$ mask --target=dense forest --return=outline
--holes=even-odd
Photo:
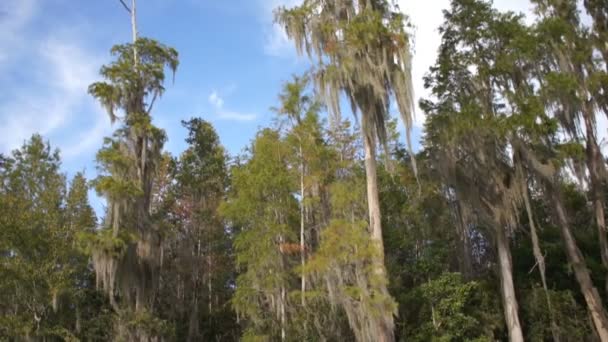
[[[420,148],[410,139],[417,100],[412,91],[413,38],[407,16],[390,0],[303,0],[299,6],[276,8],[274,15],[299,53],[310,61],[310,70],[284,84],[271,111],[275,119],[269,127],[262,127],[241,155],[228,155],[211,123],[197,117],[181,122],[188,132],[185,151],[173,156],[163,149],[167,134],[152,123],[154,109],[179,68],[178,51],[155,40],[138,36],[136,2],[120,2],[131,18],[133,41],[112,47],[113,60],[100,68],[100,79],[87,90],[107,111],[115,132],[99,143],[96,178],[87,180],[82,172],[69,179],[62,170],[60,151],[38,133],[13,152],[0,155],[0,340],[5,341],[545,341],[608,341],[608,235],[606,219],[607,171],[599,120],[608,114],[608,0],[531,0],[534,18],[497,10],[487,0],[452,0],[439,31],[442,38],[436,61],[423,81],[433,96],[418,101],[427,118]],[[99,219],[86,196],[91,187],[106,201]]]

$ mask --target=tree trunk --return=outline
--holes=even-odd
[[[198,297],[195,290],[194,292],[194,296],[191,307],[188,322],[188,334],[187,341],[196,341],[200,339],[199,322],[199,312]]]
[[[518,148],[530,168],[542,179],[546,191],[550,199],[564,243],[568,260],[573,269],[577,281],[584,297],[596,331],[601,341],[608,342],[608,318],[597,289],[593,285],[590,274],[583,257],[572,234],[559,191],[555,188],[554,181],[556,171],[547,170],[547,167],[552,168],[550,165],[542,164],[534,155],[524,148]],[[516,146],[521,145],[519,141],[515,140]]]
[[[285,285],[281,279],[280,292],[278,302],[278,307],[279,311],[278,313],[280,321],[281,339],[284,342],[286,339],[286,292]],[[281,271],[285,273],[285,260],[283,255],[281,252]],[[282,222],[281,215],[280,216],[275,209],[275,215],[279,224],[283,223]],[[286,242],[282,235],[279,235],[279,244],[282,245]]]
[[[374,261],[375,272],[386,281],[387,277],[384,266],[384,252],[382,232],[380,206],[377,177],[375,141],[363,130],[363,137],[365,152],[365,162],[367,189],[367,197],[371,235],[371,239],[378,248],[378,256]],[[380,342],[390,342],[394,341],[394,324],[392,312],[386,312],[377,318],[379,326],[378,331],[380,335],[377,340]],[[389,295],[385,285],[382,285],[382,294]]]
[[[299,150],[301,160],[300,171],[300,192],[301,196],[300,211],[300,247],[301,265],[302,269],[301,274],[301,303],[304,308],[305,306],[305,299],[306,283],[306,279],[304,271],[305,261],[306,256],[305,253],[305,238],[304,234],[305,228],[305,186],[304,182],[305,168],[303,152],[301,143],[300,141]]]
[[[112,214],[112,225],[113,233],[112,237],[117,238],[119,233],[119,227],[120,221],[119,223],[120,215],[120,205],[118,201],[114,200],[111,204]]]
[[[286,339],[286,312],[285,307],[286,295],[286,291],[284,286],[282,284],[281,289],[280,309],[281,331],[281,341],[285,341]]]
[[[559,328],[556,322],[551,300],[546,279],[546,272],[545,260],[540,247],[540,242],[537,231],[530,200],[527,184],[523,184],[522,191],[526,210],[529,222],[533,251],[539,271],[549,313],[551,324],[551,331],[554,342],[560,342]]]
[[[509,243],[503,227],[501,225],[497,225],[495,230],[497,251],[498,255],[499,269],[501,284],[501,292],[503,304],[504,315],[509,335],[510,341],[515,342],[524,342],[521,326],[518,315],[518,307],[513,280],[512,265],[512,261]]]
[[[596,331],[601,341],[608,342],[608,317],[604,308],[598,292],[592,282],[589,271],[585,263],[584,258],[578,247],[570,229],[566,213],[559,195],[554,191],[550,191],[549,195],[551,196],[554,208],[557,216],[561,234],[565,244],[567,255],[582,293],[584,297]]]
[[[131,16],[132,36],[133,44],[135,44],[138,38],[137,26],[136,17],[136,0],[132,0],[131,11]],[[137,66],[138,64],[138,54],[137,49],[135,45],[133,45],[133,49],[134,65]]]
[[[455,207],[460,227],[459,233],[459,237],[461,241],[460,248],[461,257],[460,258],[460,268],[461,272],[466,280],[472,279],[473,275],[473,266],[471,248],[471,243],[468,218],[467,209],[459,199],[456,199]]]
[[[603,190],[602,171],[604,168],[602,155],[598,146],[596,136],[594,124],[589,116],[595,113],[586,111],[584,118],[586,131],[587,166],[589,171],[592,199],[598,233],[598,237],[600,248],[600,252],[602,264],[605,270],[608,270],[608,243],[607,234],[604,211]],[[608,295],[608,275],[604,285],[604,290]]]
[[[207,258],[207,262],[208,270],[207,279],[208,301],[208,306],[209,318],[211,318],[213,311],[212,294],[213,296],[212,278],[213,274],[212,270],[212,266],[210,246],[207,248],[209,248],[207,252],[208,254],[206,258]]]

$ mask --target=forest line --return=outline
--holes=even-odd
[[[178,156],[165,152],[166,132],[152,123],[154,108],[179,68],[179,51],[156,40],[138,36],[136,0],[120,1],[131,19],[132,42],[112,47],[113,62],[100,67],[101,81],[89,85],[88,92],[106,109],[115,130],[96,153],[99,176],[88,181],[81,172],[69,180],[61,169],[60,152],[37,134],[0,161],[0,340],[67,341],[490,341],[608,341],[608,241],[606,223],[606,164],[599,118],[608,115],[608,0],[530,0],[535,19],[528,24],[521,14],[498,11],[486,0],[452,0],[439,31],[442,38],[436,61],[423,80],[432,95],[418,102],[426,117],[421,151],[413,153],[411,137],[415,104],[411,75],[413,43],[407,16],[390,0],[304,0],[299,6],[276,8],[275,17],[298,52],[310,59],[311,69],[285,83],[273,108],[274,123],[260,129],[242,155],[229,156],[212,124],[198,117],[181,122],[188,132],[186,149]],[[86,196],[90,187],[106,200],[105,214],[98,219]],[[394,111],[406,128],[403,145]]]

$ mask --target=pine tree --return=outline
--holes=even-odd
[[[289,314],[291,309],[290,290],[294,279],[286,252],[286,247],[297,240],[296,236],[298,214],[297,203],[293,195],[296,189],[287,168],[286,160],[288,153],[285,144],[281,142],[279,134],[274,130],[266,129],[259,132],[252,146],[250,159],[243,165],[234,167],[231,172],[232,176],[231,192],[222,210],[224,216],[238,231],[234,244],[236,255],[236,263],[239,274],[236,283],[236,290],[232,301],[237,314],[248,321],[247,328],[244,339],[262,336],[269,338],[285,340],[291,323]]]
[[[160,294],[167,312],[166,317],[176,325],[176,337],[181,340],[218,339],[237,336],[238,331],[235,327],[235,316],[228,301],[233,293],[234,270],[232,248],[232,236],[219,216],[218,207],[224,199],[228,181],[226,152],[220,144],[219,137],[209,122],[196,118],[181,123],[188,129],[187,148],[178,159],[172,160],[165,187],[159,186],[157,194],[161,200],[160,207],[155,214],[166,221],[166,225],[174,227],[165,239],[164,258],[161,274],[163,282]]]
[[[81,212],[70,205],[75,196],[73,190],[66,194],[66,178],[60,171],[60,158],[58,150],[54,150],[39,135],[35,135],[19,149],[12,152],[12,157],[2,157],[0,202],[2,206],[0,249],[2,258],[0,273],[3,279],[0,283],[2,302],[0,306],[0,335],[15,339],[28,338],[51,338],[74,339],[79,332],[77,319],[70,308],[79,305],[79,293],[86,287],[87,261],[77,247],[78,233],[94,227],[95,220],[92,211],[85,210]],[[69,213],[81,216],[89,215],[87,221],[70,224]],[[79,200],[84,206],[88,205],[85,191]],[[78,181],[86,189],[86,181],[81,177]]]

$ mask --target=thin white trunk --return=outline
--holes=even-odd
[[[131,9],[130,8],[131,15],[132,37],[133,43],[135,44],[137,40],[138,37],[136,15],[136,0],[132,0]],[[133,49],[134,65],[137,66],[138,64],[138,54],[137,49],[134,44]]]
[[[146,165],[147,153],[147,137],[144,135],[142,139],[142,143],[141,148],[142,148],[141,153],[141,181],[142,187],[145,190],[146,175],[145,174]]]
[[[558,216],[559,224],[569,261],[571,265],[584,297],[596,331],[601,341],[608,342],[608,317],[602,303],[601,298],[597,290],[594,286],[583,256],[570,229],[565,210],[562,203],[557,194],[554,192],[549,195],[552,197],[557,216]]]
[[[302,269],[301,274],[301,303],[304,308],[305,305],[306,278],[304,273],[305,261],[305,238],[304,234],[305,226],[305,191],[304,178],[305,168],[303,152],[301,143],[300,141],[299,151],[301,160],[300,171],[300,191],[301,195],[300,216],[300,247],[301,265]]]
[[[367,197],[371,235],[371,239],[378,249],[378,255],[374,263],[375,273],[380,277],[386,281],[387,277],[384,266],[384,251],[381,222],[380,204],[377,179],[377,172],[375,143],[369,135],[365,134],[365,129],[363,129],[363,136],[365,155],[365,162],[367,189]],[[376,318],[379,327],[378,328],[379,335],[378,342],[390,342],[394,341],[394,334],[393,329],[394,327],[393,312],[384,312]],[[389,297],[388,289],[383,284],[381,292]]]
[[[548,289],[545,271],[545,260],[540,247],[540,243],[536,227],[534,220],[532,208],[530,202],[527,185],[525,183],[522,190],[524,197],[524,201],[529,222],[532,242],[533,244],[533,252],[538,266],[542,284],[547,303],[551,325],[551,331],[554,342],[560,342],[559,327],[557,326],[551,300]]]
[[[606,225],[604,211],[603,177],[602,176],[605,172],[603,157],[597,142],[595,125],[593,121],[595,113],[587,108],[589,107],[584,105],[585,114],[584,119],[586,131],[587,167],[589,171],[592,198],[599,240],[601,261],[604,269],[608,270],[608,242]],[[604,291],[608,294],[608,275],[604,284]]]
[[[280,299],[278,300],[279,310],[279,315],[281,331],[281,341],[286,341],[286,329],[285,331],[286,321],[285,301],[286,299],[285,286],[281,280],[280,291]],[[280,245],[283,245],[284,239],[282,235],[279,235],[279,241]],[[279,223],[282,221],[279,214],[275,211],[275,215],[276,215]],[[284,264],[282,254],[281,257],[281,265],[284,272]]]
[[[112,223],[113,232],[113,236],[115,239],[118,235],[119,231],[119,221],[120,209],[120,205],[118,201],[114,201],[112,205],[113,222]]]
[[[585,300],[596,331],[601,341],[608,342],[608,314],[603,306],[601,298],[591,279],[590,273],[582,254],[571,231],[566,212],[562,202],[561,195],[554,185],[554,174],[547,176],[547,170],[546,165],[537,160],[535,156],[523,148],[519,149],[526,161],[529,167],[543,180],[547,194],[549,196],[557,217],[557,221],[565,246],[568,259]]]
[[[209,249],[207,252],[208,253],[207,258],[208,273],[207,277],[208,297],[208,310],[211,317],[212,309],[212,272],[211,267],[212,265],[210,251]]]
[[[285,331],[286,321],[285,303],[286,297],[286,291],[284,286],[281,286],[281,295],[280,306],[280,310],[281,318],[280,316],[281,322],[281,340],[284,341],[286,340],[286,329]]]
[[[369,215],[370,228],[372,240],[377,244],[380,254],[380,261],[383,262],[384,258],[384,251],[382,235],[380,205],[377,180],[377,171],[375,145],[371,138],[364,134],[365,162],[367,189],[367,196]]]
[[[498,255],[499,269],[501,284],[501,291],[503,303],[504,316],[506,322],[510,340],[512,342],[524,342],[523,334],[518,315],[518,305],[515,293],[512,270],[512,261],[509,244],[503,227],[499,225],[496,228],[496,242]]]

